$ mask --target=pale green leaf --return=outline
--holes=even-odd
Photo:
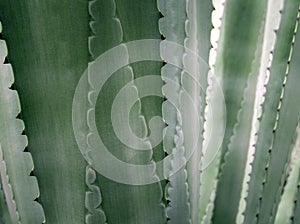
[[[228,0],[225,4],[224,14],[222,22],[220,42],[219,41],[215,70],[215,74],[222,79],[223,88],[226,108],[226,128],[222,146],[220,170],[215,202],[212,223],[234,223],[236,220],[242,188],[245,166],[247,157],[248,143],[250,136],[255,95],[257,76],[260,59],[260,54],[257,50],[258,46],[262,39],[262,32],[264,24],[266,1],[245,1],[241,2],[233,0]]]
[[[245,223],[273,223],[283,185],[283,179],[291,150],[291,146],[293,139],[293,134],[296,129],[299,113],[296,102],[292,102],[298,94],[297,89],[294,85],[298,85],[297,76],[294,71],[297,64],[294,62],[293,66],[290,66],[291,46],[294,41],[293,38],[294,33],[299,1],[286,1],[284,8],[280,27],[278,31],[276,46],[275,44],[272,66],[270,70],[270,77],[266,89],[265,100],[262,106],[262,114],[260,118],[260,126],[257,135],[258,136],[255,149],[255,155],[253,163],[245,214]]]
[[[291,222],[291,217],[293,216],[294,208],[294,201],[296,197],[297,191],[297,187],[299,178],[300,164],[300,129],[298,124],[297,133],[297,140],[291,156],[290,162],[287,173],[286,183],[283,190],[283,194],[281,195],[280,202],[278,206],[278,209],[274,223],[277,224],[290,224]]]

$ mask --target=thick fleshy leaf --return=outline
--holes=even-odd
[[[187,171],[185,165],[187,160],[185,154],[184,141],[185,141],[182,128],[182,119],[179,96],[182,86],[181,79],[183,71],[182,64],[182,58],[185,50],[181,48],[177,54],[171,56],[174,60],[178,60],[181,68],[171,64],[166,64],[162,69],[162,77],[166,84],[164,85],[162,90],[164,95],[167,99],[163,104],[163,118],[167,125],[164,131],[166,134],[164,138],[164,149],[168,154],[172,156],[171,163],[170,172],[176,173],[170,176],[169,182],[166,186],[165,192],[168,202],[166,212],[168,219],[168,223],[172,224],[181,223],[191,223],[190,213],[191,215],[189,188],[187,180]],[[178,1],[158,0],[158,7],[163,16],[159,21],[159,26],[161,34],[167,39],[161,43],[161,56],[167,63],[171,60],[167,56],[169,48],[165,46],[167,42],[165,41],[172,41],[183,46],[186,35],[185,30],[186,12],[185,10],[187,1],[183,0]],[[178,107],[176,109],[176,105],[172,105],[172,99],[176,99]],[[175,172],[179,165],[177,164],[182,164],[182,167],[179,171]]]
[[[200,180],[201,188],[200,186],[199,217],[199,222],[203,224],[207,224],[211,223],[212,216],[214,207],[215,193],[218,181],[219,165],[221,157],[221,152],[220,147],[223,139],[225,127],[225,108],[220,107],[224,100],[222,89],[217,87],[221,86],[217,78],[215,78],[213,73],[215,64],[215,56],[218,50],[218,43],[224,10],[224,0],[214,0],[212,2],[214,10],[213,11],[211,17],[213,27],[211,31],[210,38],[211,47],[208,60],[210,69],[207,79],[206,98],[207,105],[204,112],[204,120],[205,118],[203,137],[204,138],[203,145],[203,155],[201,159],[202,166],[201,171]]]
[[[35,164],[35,174],[39,181],[40,191],[40,202],[44,208],[47,223],[63,223],[82,224],[85,220],[85,171],[86,163],[77,146],[72,127],[72,108],[73,96],[79,79],[87,66],[89,56],[87,47],[89,31],[88,20],[87,1],[56,0],[50,1],[18,1],[2,0],[0,4],[0,11],[4,29],[3,35],[7,40],[9,51],[9,59],[14,68],[15,78],[15,86],[19,93],[22,107],[21,116],[26,125],[26,131],[29,141],[28,149],[31,153]],[[29,222],[32,224],[41,222]]]
[[[111,75],[100,91],[97,100],[93,102],[90,106],[95,112],[96,130],[89,122],[93,120],[92,113],[88,114],[88,121],[90,136],[94,134],[98,131],[104,144],[113,155],[119,159],[127,163],[144,165],[163,158],[163,153],[161,143],[152,150],[141,151],[133,149],[128,145],[120,140],[115,132],[112,121],[111,115],[113,108],[113,102],[124,85],[130,85],[129,91],[124,94],[125,99],[137,98],[137,102],[133,106],[128,116],[130,128],[138,138],[144,138],[148,137],[149,129],[148,124],[150,119],[154,116],[161,116],[161,105],[162,99],[154,97],[150,97],[143,99],[139,98],[139,90],[135,83],[134,79],[148,75],[159,75],[161,62],[142,61],[127,65]],[[138,1],[97,0],[91,2],[89,10],[92,17],[91,27],[93,32],[89,42],[89,49],[94,61],[89,64],[88,76],[90,87],[90,96],[97,94],[94,88],[97,78],[93,68],[97,58],[106,51],[123,43],[140,39],[158,39],[159,35],[157,22],[159,17],[159,13],[154,2]],[[134,186],[116,182],[97,173],[97,184],[101,189],[103,201],[102,207],[107,219],[107,223],[161,223],[165,222],[164,208],[161,182],[154,183],[149,185]],[[130,106],[130,102],[125,100],[119,105],[118,112],[115,114],[118,126],[124,118],[124,109]],[[127,60],[131,60],[126,45],[121,45],[126,53]],[[127,127],[117,126],[123,136]],[[131,173],[126,169],[121,171],[130,176],[137,174]],[[92,139],[87,138],[87,145],[93,146]],[[111,172],[119,172],[112,167]],[[140,52],[132,52],[138,56]]]
[[[264,103],[262,106],[262,112],[259,130],[257,134],[257,138],[254,161],[253,161],[251,177],[249,185],[249,191],[247,199],[247,205],[245,213],[245,222],[248,223],[273,223],[283,185],[283,177],[285,174],[286,165],[289,159],[291,151],[291,147],[298,120],[299,112],[297,107],[298,103],[293,102],[299,94],[297,91],[298,88],[292,85],[298,85],[296,70],[297,62],[297,55],[291,62],[291,54],[295,41],[294,36],[296,20],[298,11],[299,1],[286,1],[284,8],[281,23],[277,36],[277,40],[274,51],[274,56],[270,73],[270,77],[267,84]],[[293,51],[296,55],[297,50]]]
[[[288,163],[289,165],[290,156],[295,143],[295,132],[299,120],[300,110],[300,106],[298,102],[297,96],[300,96],[300,91],[299,87],[300,81],[299,71],[300,67],[298,62],[300,58],[300,35],[297,29],[298,28],[300,13],[298,12],[294,34],[292,42],[293,47],[291,49],[290,56],[287,62],[288,66],[285,74],[287,74],[281,94],[281,99],[278,107],[280,111],[277,115],[277,120],[274,126],[274,136],[272,144],[270,148],[271,150],[271,155],[270,160],[267,166],[267,181],[265,184],[261,204],[261,214],[258,219],[260,223],[273,223],[275,218],[280,198],[284,183],[284,178]],[[274,58],[276,57],[276,52],[274,51]],[[298,10],[299,12],[299,0],[298,2]],[[274,70],[275,72],[275,65],[273,65]],[[271,77],[272,75],[272,68],[271,70]]]
[[[0,202],[0,213],[1,211],[0,223],[3,224],[7,223],[9,224],[11,223],[10,220],[9,214],[6,202],[5,201],[4,195],[1,189]]]
[[[20,105],[18,95],[16,91],[11,89],[14,79],[12,68],[10,64],[4,63],[7,53],[7,48],[4,40],[0,40],[0,122],[0,172],[1,188],[4,194],[6,203],[9,211],[12,223],[16,224],[20,222],[25,224],[34,223],[44,223],[45,220],[43,208],[36,200],[39,195],[39,189],[36,177],[29,175],[33,170],[33,163],[31,155],[29,152],[24,152],[25,148],[27,145],[27,137],[21,133],[24,131],[24,122],[16,117],[20,114]],[[0,25],[0,34],[2,30],[1,23]]]
[[[168,223],[198,223],[199,216],[200,174],[200,159],[202,151],[203,114],[205,105],[205,95],[207,83],[209,44],[211,6],[211,2],[207,1],[166,1],[162,0],[158,2],[158,7],[163,16],[159,21],[160,31],[165,39],[161,44],[161,57],[166,63],[162,69],[162,76],[165,83],[163,87],[163,93],[167,100],[163,104],[163,117],[167,125],[165,129],[164,146],[165,151],[172,157],[171,162],[171,167],[168,167],[170,176],[168,185],[166,187],[166,196],[169,202],[167,208]],[[195,146],[192,142],[196,139]],[[173,100],[176,99],[175,106]],[[190,97],[192,101],[187,100]]]
[[[12,198],[10,193],[12,191],[4,193],[4,184],[2,179],[6,178],[7,178],[6,171],[6,166],[2,156],[3,156],[2,149],[0,145],[0,153],[2,158],[0,158],[0,165],[1,171],[5,174],[3,175],[0,175],[0,215],[1,213],[0,219],[0,223],[3,224],[11,224],[11,219],[10,215],[9,210],[13,211],[14,214],[16,214],[15,207],[15,204],[16,203],[11,200]],[[7,188],[7,182],[9,181],[6,181],[6,188],[10,190],[11,188],[11,186],[9,184]],[[7,200],[8,202],[9,200],[10,206],[14,206],[14,207],[10,208],[9,208]],[[3,178],[2,176],[3,176],[5,177]]]
[[[224,14],[223,18],[215,68],[215,73],[222,80],[226,109],[226,129],[222,147],[219,180],[217,188],[212,222],[217,223],[221,222],[228,223],[234,223],[237,216],[244,175],[244,171],[247,158],[248,144],[250,137],[254,101],[255,95],[257,76],[260,60],[259,43],[261,43],[263,34],[266,1],[245,1],[241,2],[228,0],[225,4]],[[230,206],[227,205],[230,200]]]

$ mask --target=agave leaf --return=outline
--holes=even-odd
[[[298,124],[297,133],[297,140],[291,156],[289,167],[289,171],[287,175],[286,185],[284,186],[283,193],[281,196],[280,202],[278,206],[278,209],[275,220],[274,224],[290,224],[291,222],[291,217],[293,216],[294,202],[297,192],[297,187],[299,178],[300,164],[300,137],[299,133],[300,129]]]
[[[274,128],[275,130],[273,142],[270,162],[267,172],[267,181],[262,196],[261,205],[263,209],[259,218],[259,223],[273,223],[276,215],[280,197],[284,183],[284,178],[291,153],[295,143],[295,139],[294,134],[297,126],[300,113],[300,107],[296,98],[300,93],[298,86],[300,82],[299,71],[300,46],[299,33],[296,35],[299,22],[300,13],[298,12],[296,26],[292,42],[293,47],[291,49],[292,56],[288,59],[287,76],[287,81],[282,90],[282,94],[283,98],[278,107],[280,111],[277,115],[279,115],[279,120],[276,121]],[[299,12],[299,0],[298,2],[298,10]],[[272,69],[271,74],[272,76]]]
[[[77,146],[72,127],[72,105],[74,92],[80,77],[86,68],[89,56],[87,46],[89,31],[88,22],[87,1],[28,1],[24,2],[5,0],[0,2],[1,17],[3,20],[4,32],[10,52],[9,59],[13,64],[16,81],[15,85],[19,92],[22,105],[22,111],[21,115],[26,125],[26,132],[30,143],[28,149],[32,154],[35,164],[35,174],[39,181],[41,195],[39,200],[44,207],[47,223],[84,223],[85,217],[85,169],[86,163]],[[15,192],[24,192],[19,189]],[[32,221],[31,223],[42,223]]]
[[[164,147],[166,152],[172,156],[172,160],[170,170],[171,176],[166,187],[166,196],[169,201],[167,209],[167,215],[169,219],[168,223],[198,223],[199,199],[200,171],[200,159],[202,148],[202,140],[200,136],[203,131],[203,114],[205,103],[205,90],[207,85],[208,59],[208,50],[209,36],[210,12],[211,6],[209,1],[164,1],[162,0],[158,2],[158,7],[164,17],[161,18],[159,22],[161,34],[167,39],[161,43],[161,56],[167,63],[162,70],[162,76],[166,84],[163,87],[163,93],[167,99],[163,104],[163,116],[165,121],[168,125],[165,129]],[[174,55],[171,51],[175,50],[170,47],[168,47],[169,41],[175,42],[180,45]],[[192,139],[198,139],[195,151],[189,159],[188,155],[193,149]],[[172,99],[178,99],[178,108],[172,107]],[[187,98],[189,94],[193,99],[194,103],[189,104]],[[185,164],[187,161],[187,165],[183,167],[177,172],[179,164]],[[178,61],[178,66],[173,65],[171,61]],[[193,107],[197,108],[196,113]],[[196,194],[196,197],[189,197]],[[201,58],[196,58],[198,54]]]
[[[192,223],[199,223],[199,201],[201,185],[200,182],[200,175],[202,167],[203,146],[204,118],[204,112],[207,104],[206,99],[206,93],[209,67],[208,65],[210,45],[210,33],[212,26],[211,18],[212,8],[212,2],[207,0],[195,1],[197,0],[188,0],[186,4],[187,23],[189,23],[190,31],[186,26],[186,32],[187,36],[185,42],[185,47],[196,53],[199,58],[195,58],[183,57],[183,65],[188,71],[192,71],[188,78],[183,75],[182,80],[183,88],[189,92],[190,96],[192,96],[194,100],[194,105],[185,106],[183,112],[189,122],[185,122],[183,117],[183,125],[184,137],[186,141],[186,147],[191,149],[192,145],[188,143],[190,135],[191,136],[199,141],[191,157],[187,163],[187,169],[189,188],[191,212],[191,219]],[[197,114],[193,114],[193,107],[197,107]],[[200,86],[194,83],[199,82]],[[192,131],[194,134],[188,133]],[[199,123],[196,123],[197,119]]]
[[[1,146],[0,147],[0,155],[1,163],[0,168],[1,176],[1,191],[2,195],[1,198],[1,202],[3,210],[3,218],[5,218],[9,220],[9,222],[18,223],[20,218],[16,206],[16,202],[15,202],[13,193],[11,185],[9,181],[9,176],[8,178],[6,164],[3,158],[3,154]]]
[[[221,139],[224,136],[225,122],[224,123],[225,113],[224,108],[219,106],[222,105],[224,98],[221,88],[218,88],[219,84],[218,80],[213,77],[211,73],[209,73],[209,83],[207,91],[207,102],[210,107],[208,107],[205,115],[206,117],[204,137],[204,145],[207,145],[206,151],[203,158],[203,170],[201,176],[200,201],[200,211],[199,218],[200,223],[210,224],[213,214],[215,196],[218,179],[217,176],[218,176],[219,166],[221,156],[221,152],[220,148],[221,142],[215,140],[214,136],[220,136]]]
[[[106,223],[106,218],[105,214],[100,206],[102,202],[102,198],[101,193],[99,186],[97,186],[96,181],[96,173],[92,167],[88,166],[86,168],[86,183],[89,188],[89,189],[86,193],[85,205],[89,213],[86,216],[86,223],[90,224],[97,223]]]
[[[229,0],[225,4],[224,18],[221,29],[221,36],[219,44],[219,50],[217,54],[215,72],[217,76],[222,77],[223,89],[225,98],[226,110],[226,126],[221,155],[221,161],[218,186],[217,187],[213,218],[213,223],[216,222],[234,223],[237,216],[244,174],[244,170],[247,158],[247,153],[248,145],[244,145],[250,138],[251,127],[258,69],[257,70],[260,60],[260,52],[257,51],[258,44],[261,43],[265,12],[264,8],[267,1],[244,1],[243,3]],[[236,29],[246,29],[242,32],[236,32]],[[232,175],[232,170],[236,171]],[[238,16],[239,12],[242,19]],[[230,200],[230,206],[227,205]],[[247,46],[246,50],[243,46]]]
[[[12,68],[10,64],[3,64],[4,60],[7,55],[7,50],[5,40],[0,40],[0,60],[2,61],[0,65],[0,87],[1,91],[0,100],[0,122],[1,132],[0,139],[1,145],[0,149],[1,173],[1,182],[10,214],[12,223],[43,223],[45,220],[43,209],[39,203],[35,201],[39,195],[39,189],[36,178],[34,176],[30,176],[30,173],[33,169],[33,163],[31,155],[29,152],[24,152],[24,150],[27,145],[27,137],[21,133],[24,131],[24,124],[22,120],[16,118],[20,112],[20,107],[18,95],[15,90],[10,89],[14,81]],[[1,23],[0,25],[0,33],[2,30]]]
[[[298,179],[296,195],[294,202],[294,205],[293,214],[290,220],[291,222],[289,223],[294,224],[299,223],[300,219],[300,207],[299,203],[300,199],[300,176],[298,176]]]
[[[256,130],[256,123],[259,110],[258,110],[260,103],[260,89],[264,82],[262,81],[267,71],[267,67],[270,60],[270,53],[274,47],[276,36],[273,30],[278,29],[281,15],[279,12],[282,8],[282,1],[269,1],[267,6],[265,19],[261,23],[260,34],[257,41],[256,54],[252,64],[252,68],[244,94],[241,108],[238,114],[238,121],[234,128],[233,135],[228,146],[228,151],[225,155],[224,161],[225,160],[220,180],[219,190],[229,197],[221,200],[227,201],[230,197],[235,204],[234,209],[230,210],[233,212],[232,221],[238,211],[237,218],[236,216],[238,222],[242,222],[243,218],[242,212],[244,211],[245,206],[244,199],[247,194],[247,185],[249,168],[253,151],[252,149],[252,145],[254,141]],[[235,183],[233,187],[230,190],[230,195],[226,187],[231,183]],[[232,174],[232,170],[236,170],[233,176]],[[237,207],[238,203],[240,208]]]
[[[167,99],[163,104],[163,116],[164,120],[168,126],[163,130],[166,134],[164,140],[164,149],[168,154],[172,156],[170,172],[178,169],[178,163],[186,164],[185,151],[183,143],[184,139],[182,127],[182,116],[180,113],[181,108],[176,108],[168,99],[177,99],[176,102],[180,105],[179,99],[180,89],[182,88],[180,79],[182,75],[182,59],[184,51],[183,50],[173,57],[180,61],[181,68],[176,67],[175,65],[167,64],[162,68],[162,78],[166,83],[163,87],[163,93]],[[158,3],[158,7],[163,16],[159,21],[159,26],[161,34],[167,39],[161,43],[161,56],[167,63],[169,59],[164,55],[168,54],[168,48],[164,46],[167,41],[173,41],[183,46],[185,37],[186,5],[186,0],[174,1],[168,1],[160,0]],[[168,219],[168,223],[191,223],[190,216],[190,210],[189,195],[187,179],[187,171],[184,165],[184,167],[170,177],[165,190],[167,200],[169,201],[167,205],[166,212]]]
[[[117,45],[122,39],[123,31],[119,19],[115,18],[116,10],[116,6],[114,1],[89,1],[89,12],[91,16],[92,20],[90,23],[91,30],[93,34],[89,39],[89,51],[93,60],[95,60],[100,54],[109,49]],[[102,202],[102,197],[97,179],[97,175],[95,170],[90,166],[88,165],[86,169],[86,182],[89,187],[89,190],[86,194],[86,207],[89,213],[86,216],[86,222],[91,224],[96,223],[106,223],[106,216],[104,212],[100,206]],[[87,85],[88,96],[94,95],[93,87],[87,82],[88,86]],[[88,131],[89,134],[86,137],[86,146],[89,147],[88,136],[91,133],[91,128],[87,122]],[[91,115],[88,112],[90,109],[87,111],[87,116]],[[107,35],[108,32],[114,35]],[[89,122],[90,117],[86,117]]]
[[[224,5],[225,1],[212,1],[214,8],[211,17],[213,28],[211,31],[210,39],[211,47],[209,54],[210,58],[208,59],[210,67],[210,71],[207,78],[206,99],[207,105],[205,109],[204,116],[205,117],[203,139],[204,137],[203,148],[202,166],[200,180],[201,188],[200,186],[199,217],[199,223],[211,223],[214,205],[215,195],[217,184],[218,169],[221,157],[221,152],[220,148],[221,142],[213,139],[215,135],[223,139],[225,127],[224,124],[225,119],[224,115],[225,113],[224,108],[220,108],[224,99],[223,94],[218,87],[219,83],[218,79],[214,78],[213,73],[215,62],[215,58],[218,48],[218,40],[220,36],[220,31],[224,9]],[[217,108],[219,109],[212,109]]]
[[[152,98],[142,99],[139,98],[139,91],[133,79],[151,74],[159,75],[161,63],[151,62],[139,62],[128,65],[111,75],[101,90],[95,105],[90,105],[96,108],[95,116],[97,128],[100,136],[106,146],[115,157],[127,163],[138,164],[145,164],[162,158],[162,150],[160,144],[153,149],[143,152],[139,150],[134,150],[129,146],[121,142],[116,135],[112,126],[111,113],[113,102],[115,98],[123,86],[130,85],[129,92],[124,97],[130,98],[134,97],[138,100],[131,109],[129,117],[129,122],[131,130],[140,138],[146,138],[148,134],[148,129],[147,125],[150,119],[161,114],[161,99]],[[159,15],[156,6],[153,2],[139,1],[119,1],[111,0],[109,1],[97,0],[90,3],[90,12],[93,20],[91,24],[93,35],[90,39],[89,46],[90,52],[94,60],[100,55],[111,48],[120,44],[139,39],[159,38],[157,23]],[[98,185],[102,192],[106,192],[102,196],[103,200],[102,207],[107,219],[107,223],[161,223],[165,222],[164,206],[162,202],[162,188],[160,182],[148,185],[133,186],[115,182],[98,173],[97,178]],[[92,72],[93,61],[89,66],[89,73],[90,95],[94,94],[93,86],[96,78]],[[123,101],[116,118],[120,121],[124,119],[122,111],[130,105],[125,101]],[[129,49],[126,49],[126,45],[122,45],[128,56]],[[91,134],[95,131],[89,124]],[[88,114],[88,121],[92,119]],[[88,144],[92,144],[92,142],[88,140]],[[130,171],[122,170],[125,173]],[[133,172],[129,175],[135,175]],[[148,215],[151,210],[151,216]]]
[[[288,84],[286,76],[289,72],[289,63],[291,51],[291,44],[293,40],[293,36],[295,29],[295,22],[299,1],[290,1],[285,3],[280,28],[277,35],[277,41],[275,47],[273,60],[268,85],[266,91],[265,100],[262,109],[262,113],[256,146],[254,159],[249,187],[249,191],[247,199],[247,205],[245,213],[245,223],[256,223],[258,218],[258,223],[272,223],[274,218],[283,184],[283,180],[282,175],[284,175],[289,156],[291,152],[291,145],[294,132],[296,128],[298,116],[297,108],[291,107],[290,100],[299,93],[293,92],[295,87],[290,87],[291,83],[297,83],[297,79],[293,80],[296,75],[290,74],[289,76],[292,81]],[[289,107],[288,111],[294,111],[287,116],[287,107]],[[283,122],[289,123],[289,126],[284,127]],[[286,90],[284,96],[282,90]],[[277,120],[280,114],[280,121]],[[283,96],[286,100],[281,100]],[[275,161],[280,163],[275,165]]]
[[[251,73],[249,76],[240,110],[238,114],[237,122],[234,128],[233,136],[231,138],[228,147],[228,151],[225,155],[224,159],[224,163],[221,168],[221,172],[216,193],[215,209],[215,214],[217,215],[218,209],[222,209],[222,213],[227,213],[227,217],[230,222],[234,222],[237,216],[240,199],[243,185],[242,184],[245,172],[244,171],[247,160],[247,151],[248,147],[247,143],[249,142],[251,133],[252,116],[254,111],[253,106],[255,99],[256,84],[258,79],[258,70],[260,63],[261,48],[257,47],[256,55],[254,59]],[[231,204],[231,208],[226,211],[226,200],[230,200]],[[261,43],[262,39],[262,31],[257,43]],[[228,188],[232,183],[236,183],[230,188]],[[233,175],[233,170],[235,171]]]
[[[223,89],[227,108],[226,129],[225,135],[223,143],[224,147],[222,155],[224,155],[233,132],[233,128],[237,120],[237,115],[240,108],[244,92],[251,69],[256,50],[258,35],[261,28],[262,19],[264,18],[264,11],[265,1],[248,1],[238,2],[234,0],[228,0],[225,4],[225,9],[222,21],[221,34],[218,46],[218,51],[215,66],[215,75],[222,77]],[[245,29],[245,32],[235,32],[238,27]],[[246,42],[248,47],[245,49]],[[239,13],[242,15],[239,17]]]
[[[0,219],[0,223],[3,224],[8,223],[6,224],[11,224],[9,212],[7,204],[5,200],[4,192],[3,191],[1,186],[0,189],[0,215],[1,213]]]

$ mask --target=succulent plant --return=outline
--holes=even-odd
[[[300,0],[69,0],[33,1],[0,0],[0,222],[4,224],[166,224],[296,224],[300,223],[300,99],[300,39],[298,30],[300,15]]]

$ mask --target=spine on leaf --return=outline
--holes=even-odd
[[[11,88],[14,81],[13,71],[11,65],[4,62],[7,55],[7,48],[4,40],[0,40],[0,93],[0,133],[1,131],[0,140],[0,165],[1,183],[10,215],[12,224],[21,224],[44,223],[45,219],[43,208],[36,200],[39,196],[39,189],[36,177],[30,175],[33,170],[33,161],[30,152],[26,152],[24,151],[27,145],[27,137],[21,133],[24,131],[24,125],[23,121],[16,117],[20,114],[20,104],[17,92]],[[2,28],[0,23],[0,32],[2,32]]]
[[[226,1],[218,45],[218,50],[214,70],[216,75],[221,81],[224,93],[226,109],[226,128],[220,154],[220,159],[218,179],[212,222],[217,223],[221,222],[228,223],[235,223],[238,212],[243,183],[245,166],[247,159],[247,153],[250,136],[255,95],[258,70],[261,56],[260,45],[263,36],[266,1],[248,1],[240,2],[233,0]],[[246,19],[239,20],[239,14]],[[248,46],[245,50],[241,50],[242,46]],[[237,33],[237,29],[242,31]],[[230,200],[230,206],[227,205]]]
[[[207,77],[207,85],[205,97],[206,105],[207,103],[204,113],[204,128],[203,139],[204,137],[203,146],[203,154],[201,159],[202,167],[200,177],[200,187],[199,210],[199,223],[203,224],[207,224],[211,223],[213,213],[216,187],[218,179],[217,178],[219,169],[218,169],[221,157],[219,148],[221,143],[211,138],[214,136],[223,136],[224,127],[222,126],[222,122],[224,119],[221,109],[214,112],[220,112],[217,116],[213,116],[210,108],[217,108],[221,105],[220,101],[222,98],[221,94],[216,91],[217,81],[214,77],[213,73],[215,64],[216,55],[218,51],[218,46],[224,10],[225,0],[214,0],[212,3],[213,9],[211,16],[212,29],[209,36],[209,42],[211,45],[211,49],[209,49],[209,56],[207,59],[209,65],[209,69]]]
[[[164,130],[165,135],[164,140],[164,149],[168,155],[171,155],[171,167],[168,167],[170,176],[169,181],[165,189],[166,198],[169,202],[167,205],[166,212],[169,224],[182,223],[191,223],[190,216],[190,209],[189,196],[187,177],[187,171],[185,166],[186,162],[184,142],[185,141],[182,128],[182,121],[181,108],[177,108],[168,99],[176,99],[177,107],[181,107],[180,98],[180,94],[182,87],[181,79],[182,77],[183,69],[174,65],[168,63],[170,55],[168,51],[167,41],[172,41],[182,46],[186,37],[185,29],[186,15],[186,0],[175,1],[159,0],[158,3],[158,8],[163,16],[159,21],[159,27],[161,33],[165,39],[161,44],[161,56],[163,60],[167,62],[162,69],[162,79],[166,82],[162,89],[163,93],[167,100],[163,104],[163,118],[168,126]],[[176,54],[171,56],[182,65],[182,59],[184,52],[182,48],[181,51]],[[178,170],[179,164],[184,164],[182,168]]]
[[[157,3],[163,17],[159,21],[160,32],[165,39],[162,41],[160,51],[162,58],[166,63],[162,69],[162,77],[165,82],[163,89],[163,93],[167,100],[163,104],[163,117],[168,126],[165,129],[164,148],[167,153],[172,156],[172,167],[169,168],[172,174],[166,187],[166,192],[169,203],[167,209],[167,214],[170,223],[198,223],[199,215],[200,176],[202,148],[203,120],[204,108],[206,104],[205,99],[205,94],[207,86],[208,60],[208,52],[209,34],[211,27],[207,26],[211,21],[210,19],[212,7],[210,1],[195,1],[191,0],[181,1],[166,1],[162,0]],[[174,51],[170,45],[176,43],[179,47]],[[171,103],[173,99],[176,99],[176,106]],[[185,164],[182,168],[178,170],[179,164]],[[173,64],[176,60],[177,65]]]
[[[295,86],[299,81],[295,72],[297,65],[295,62],[299,56],[297,50],[292,51],[296,45],[295,39],[299,17],[298,13],[299,1],[286,1],[282,13],[282,17],[279,29],[274,31],[277,33],[277,40],[274,48],[272,64],[268,71],[270,75],[266,75],[265,86],[261,115],[259,118],[259,127],[255,144],[255,153],[249,185],[249,191],[247,199],[247,204],[245,212],[245,223],[273,223],[277,209],[284,182],[284,178],[292,149],[291,145],[294,141],[293,134],[297,127],[299,112],[299,108],[296,103],[292,103],[294,97],[299,94]],[[293,111],[288,116],[286,111]],[[295,22],[296,17],[296,27]]]
[[[281,194],[280,202],[278,206],[278,211],[277,211],[274,223],[277,224],[289,224],[291,223],[291,219],[296,213],[294,214],[295,205],[297,202],[297,195],[299,179],[300,163],[300,126],[299,124],[296,132],[297,138],[297,140],[295,146],[292,152],[290,161],[284,180],[285,178],[285,184],[283,190]]]
[[[104,0],[96,0],[91,2],[89,11],[92,17],[91,28],[94,35],[90,37],[89,44],[89,49],[93,60],[89,65],[88,81],[90,86],[90,107],[87,113],[88,124],[90,132],[87,138],[87,143],[88,147],[93,147],[92,135],[97,134],[95,129],[91,124],[93,111],[96,117],[95,117],[98,130],[102,140],[117,158],[127,163],[136,164],[154,164],[153,157],[153,150],[149,150],[141,152],[133,149],[122,143],[114,133],[111,122],[111,110],[114,99],[122,87],[128,84],[130,91],[128,97],[133,97],[138,99],[132,109],[132,113],[129,118],[130,127],[133,132],[138,133],[139,138],[147,138],[148,129],[144,112],[148,110],[139,97],[139,91],[134,80],[141,74],[136,66],[130,64],[129,50],[124,42],[132,40],[132,36],[149,32],[153,32],[152,28],[148,27],[144,24],[132,24],[131,15],[135,14],[136,18],[134,22],[139,23],[145,22],[144,19],[154,19],[153,3],[147,2]],[[94,186],[98,185],[102,192],[106,193],[102,195],[103,201],[101,207],[105,213],[108,223],[161,223],[165,222],[164,206],[162,202],[162,191],[160,182],[147,185],[133,186],[115,182],[104,177],[100,174],[97,174],[97,179],[93,184]],[[92,100],[95,95],[94,82],[95,75],[91,71],[97,57],[106,51],[121,44],[129,59],[127,65],[111,75],[109,79],[102,88],[97,100],[97,106],[95,100]],[[137,34],[138,26],[143,26],[143,31]],[[150,105],[152,111],[155,110],[153,105]],[[116,198],[111,198],[111,195],[116,195]],[[150,140],[146,143],[151,146]],[[148,217],[151,210],[152,216]],[[154,12],[158,14],[156,7]],[[154,170],[154,178],[157,177]],[[114,212],[118,210],[118,215]],[[128,175],[136,175],[132,173]],[[123,117],[117,117],[123,119]]]

